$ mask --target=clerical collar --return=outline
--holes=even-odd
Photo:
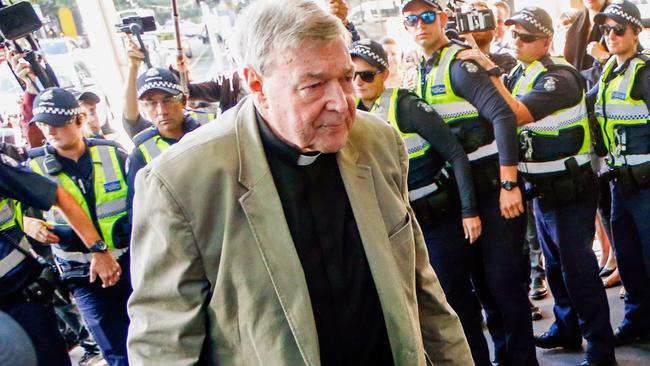
[[[258,124],[263,145],[269,152],[286,161],[299,166],[306,166],[314,163],[321,153],[317,152],[305,154],[302,154],[298,151],[284,142],[279,138],[276,135],[270,128],[264,119],[256,109],[256,119]]]

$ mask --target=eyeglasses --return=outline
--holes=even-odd
[[[43,130],[45,130],[53,125],[51,125],[43,122],[35,122],[36,126],[40,129]],[[61,126],[57,126],[59,127],[63,127],[67,125],[73,124],[76,120],[76,117],[73,117],[67,121]],[[58,127],[56,126],[55,126],[53,127]]]
[[[379,74],[383,73],[384,70],[379,70],[375,71],[363,71],[355,72],[354,75],[353,80],[355,80],[358,75],[363,81],[367,83],[371,83],[375,80],[375,76]]]
[[[412,14],[404,17],[404,22],[407,26],[412,27],[416,27],[419,19],[421,19],[424,24],[430,24],[434,23],[437,17],[437,12],[431,11],[426,11],[422,13],[417,15],[416,14]]]
[[[619,25],[612,26],[605,24],[599,26],[599,28],[603,34],[604,35],[609,35],[610,31],[612,31],[613,30],[616,35],[620,37],[624,35],[625,34],[627,29],[625,26]]]
[[[153,100],[143,100],[142,102],[146,108],[155,109],[159,104],[163,106],[164,107],[168,107],[182,100],[183,96],[182,94],[177,94],[179,95],[172,96],[168,96],[159,101]]]
[[[512,30],[511,33],[513,39],[519,39],[523,42],[525,43],[529,43],[542,39],[547,38],[547,36],[535,35],[517,32],[516,30]]]

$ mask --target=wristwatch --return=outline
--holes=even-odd
[[[488,70],[487,71],[488,76],[494,76],[498,77],[502,75],[503,73],[502,69],[498,66],[496,66]]]
[[[512,190],[516,187],[518,187],[518,183],[515,181],[501,181],[501,187],[507,191],[511,191]]]
[[[103,253],[107,251],[108,247],[106,243],[102,240],[97,240],[88,250],[92,253]]]

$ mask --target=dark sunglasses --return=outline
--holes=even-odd
[[[364,82],[368,83],[372,83],[374,80],[376,75],[380,74],[385,70],[378,70],[376,71],[362,71],[356,72],[355,71],[353,80],[355,80],[358,75]]]
[[[545,36],[535,35],[522,33],[515,31],[517,30],[512,30],[511,33],[513,39],[519,39],[523,42],[526,43],[530,43],[541,39],[548,38]]]
[[[627,28],[625,26],[619,25],[612,26],[605,24],[599,26],[600,31],[605,35],[609,35],[610,31],[612,31],[613,30],[616,35],[620,37],[621,36],[623,36],[626,32]]]
[[[434,11],[426,11],[422,13],[417,15],[416,14],[412,14],[404,17],[404,21],[407,26],[414,27],[418,24],[418,19],[421,19],[424,24],[430,24],[434,23],[437,17],[437,13]]]

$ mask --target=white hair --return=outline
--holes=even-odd
[[[244,10],[237,21],[233,47],[239,68],[250,67],[264,76],[268,71],[270,66],[280,52],[289,52],[305,45],[314,46],[324,45],[339,37],[345,38],[346,31],[341,21],[320,7],[313,0],[258,0]]]

